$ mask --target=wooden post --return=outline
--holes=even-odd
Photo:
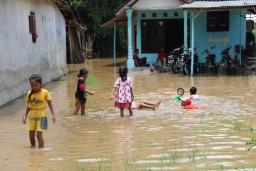
[[[113,51],[114,55],[113,53],[114,59],[114,66],[116,66],[116,23],[114,26],[114,34],[113,38],[114,36],[113,45]]]
[[[191,29],[192,30],[191,33],[192,33],[191,38],[191,76],[193,76],[194,72],[194,33],[195,35],[194,30],[194,16],[192,11],[191,13],[191,17],[192,21],[191,26],[192,24]]]
[[[188,54],[188,38],[187,40],[188,36],[188,27],[187,29],[188,23],[188,12],[186,11],[184,11],[184,53],[187,54]]]

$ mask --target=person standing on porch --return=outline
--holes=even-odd
[[[138,57],[139,51],[139,49],[136,49],[134,54],[133,57],[136,67],[146,67],[150,65],[146,64],[147,62],[147,57],[138,58],[140,57]]]

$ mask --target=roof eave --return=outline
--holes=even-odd
[[[81,25],[78,21],[73,12],[73,11],[70,6],[66,1],[62,0],[54,0],[55,3],[58,8],[63,15],[66,21],[67,26],[72,26],[76,27],[79,31],[84,32],[88,29],[87,28]]]

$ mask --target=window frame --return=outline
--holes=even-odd
[[[207,22],[207,32],[228,32],[230,29],[230,12],[228,11],[221,11],[217,12],[207,12],[207,18],[206,16]]]

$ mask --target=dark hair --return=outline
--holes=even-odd
[[[135,49],[135,53],[140,50],[137,48]]]
[[[85,68],[81,68],[79,72],[78,77],[81,77],[88,74],[90,72]]]
[[[127,79],[128,68],[125,66],[121,66],[119,69],[119,74],[123,82],[124,81]]]
[[[191,87],[190,90],[190,94],[193,95],[197,93],[197,88],[195,87]]]
[[[178,87],[177,92],[181,90],[183,91],[183,94],[185,92],[183,88],[179,88]]]
[[[37,74],[33,74],[29,79],[30,82],[33,80],[41,84],[42,84],[42,80],[41,76]],[[32,95],[34,92],[31,88],[31,91],[28,98],[30,100]]]

